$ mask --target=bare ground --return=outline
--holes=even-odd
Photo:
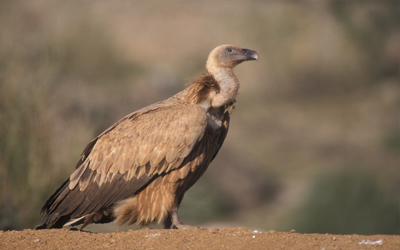
[[[294,232],[278,232],[274,231],[264,232],[253,231],[243,227],[238,228],[222,229],[202,229],[174,230],[152,229],[130,230],[127,232],[116,231],[111,233],[93,233],[89,232],[73,231],[66,229],[34,230],[26,229],[22,231],[0,231],[0,249],[121,249],[399,249],[400,245],[400,236],[390,235],[343,235],[321,234],[302,234]]]

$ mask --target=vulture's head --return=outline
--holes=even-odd
[[[206,68],[209,73],[212,73],[222,68],[227,68],[231,69],[240,63],[245,61],[254,60],[258,60],[258,54],[256,51],[242,48],[234,45],[221,45],[212,50],[207,59]]]

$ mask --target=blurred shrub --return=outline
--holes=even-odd
[[[31,228],[40,221],[39,212],[44,202],[67,177],[71,173],[84,146],[94,135],[94,131],[101,131],[111,123],[105,118],[111,117],[114,112],[112,109],[102,110],[102,116],[96,109],[95,93],[88,93],[84,96],[80,95],[80,82],[94,82],[99,85],[123,79],[136,72],[132,65],[118,61],[115,53],[105,37],[95,29],[85,26],[85,22],[71,23],[72,32],[65,33],[63,37],[59,37],[55,31],[42,20],[27,10],[14,11],[22,16],[18,20],[3,10],[0,14],[8,20],[13,20],[13,30],[5,23],[0,24],[0,83],[0,226],[0,230]],[[96,124],[88,124],[88,117]],[[82,131],[78,134],[76,130],[77,126]],[[11,7],[4,3],[4,7]]]
[[[48,104],[52,97],[51,88],[59,69],[57,64],[50,65],[46,54],[33,55],[35,48],[25,49],[16,46],[7,48],[0,46],[0,117],[0,188],[1,192],[0,201],[0,221],[1,229],[8,229],[21,228],[25,225],[32,225],[31,209],[38,211],[39,206],[38,202],[43,202],[40,194],[45,186],[49,184],[48,179],[43,177],[48,173],[48,166],[53,166],[51,155],[52,120],[57,108]],[[27,63],[30,59],[35,60],[35,64]]]
[[[293,223],[290,227],[301,233],[322,233],[345,234],[399,234],[399,205],[397,195],[395,191],[378,180],[375,174],[358,171],[343,170],[335,173],[323,174],[317,177],[311,187],[308,197],[304,199],[300,208],[293,213]]]
[[[179,211],[179,215],[182,221],[188,224],[197,225],[200,223],[205,223],[214,220],[220,220],[226,218],[231,215],[234,211],[234,206],[218,187],[214,185],[206,176],[201,177],[193,187],[187,191],[180,207]]]

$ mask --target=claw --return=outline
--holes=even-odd
[[[181,223],[179,224],[174,224],[170,227],[173,229],[199,229],[200,227],[188,225],[186,224]]]
[[[178,215],[177,210],[178,209],[174,209],[170,214],[166,220],[164,222],[164,229],[199,229],[199,227],[195,226],[187,225],[182,223]]]

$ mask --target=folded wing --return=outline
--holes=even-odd
[[[92,141],[84,150],[76,170],[64,184],[51,196],[42,209],[41,213],[47,212],[47,217],[35,228],[59,228],[69,221],[76,220],[88,224],[94,222],[108,222],[113,220],[110,216],[112,205],[137,193],[144,188],[157,176],[168,173],[180,167],[183,161],[191,151],[197,142],[201,141],[207,126],[207,116],[204,110],[197,105],[183,104],[167,106],[158,105],[136,112],[125,117]]]

